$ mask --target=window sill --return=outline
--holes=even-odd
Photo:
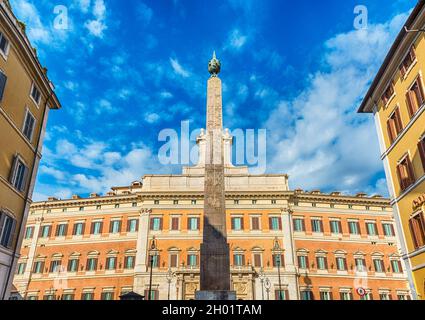
[[[384,110],[387,109],[395,97],[396,95],[394,91],[393,95],[392,95],[384,106]]]

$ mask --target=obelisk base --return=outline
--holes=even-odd
[[[224,301],[229,300],[236,300],[236,291],[196,291],[195,294],[195,300],[220,300]]]

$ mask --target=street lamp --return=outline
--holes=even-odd
[[[166,273],[166,277],[168,284],[168,300],[170,300],[170,289],[172,280],[175,276],[176,275],[175,272],[172,271],[171,268],[169,268],[167,274]]]
[[[281,249],[278,238],[276,237],[274,241],[273,251],[278,253],[276,261],[278,269],[279,290],[279,300],[283,300],[282,294],[281,279],[280,271],[281,259]]]
[[[267,300],[270,300],[269,295],[271,286],[272,286],[270,281],[267,277],[265,280],[264,287],[266,288],[267,296]]]
[[[149,285],[148,300],[151,300],[152,286],[152,275],[154,259],[154,253],[157,248],[156,247],[156,242],[155,237],[153,237],[151,243],[150,250],[150,274]]]

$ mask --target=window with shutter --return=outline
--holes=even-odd
[[[34,83],[31,90],[31,96],[36,104],[37,105],[39,105],[41,96],[41,94],[40,92]]]
[[[394,86],[392,82],[387,88],[381,98],[383,104],[385,107],[393,95],[394,93]]]
[[[176,231],[178,231],[179,227],[179,218],[177,217],[172,217],[171,224],[171,230]]]
[[[257,267],[262,267],[262,263],[261,254],[254,254],[254,266]]]
[[[15,237],[16,221],[16,220],[4,213],[2,213],[0,219],[0,245],[7,248],[11,248]]]
[[[13,163],[10,182],[18,191],[23,192],[25,188],[28,173],[28,169],[20,158],[19,156],[16,156]]]
[[[409,52],[403,60],[399,68],[402,76],[404,78],[409,69],[413,63],[415,61],[416,57],[415,51],[413,45]]]
[[[35,123],[35,119],[33,115],[27,109],[27,112],[25,118],[23,130],[23,133],[26,138],[31,141],[32,139]]]
[[[422,164],[423,169],[425,172],[425,134],[420,140],[418,144],[418,148]]]
[[[425,246],[425,223],[424,219],[423,214],[421,211],[420,213],[411,218],[409,222],[412,239],[415,247],[417,249],[421,247]]]
[[[173,268],[177,267],[178,262],[177,261],[177,254],[171,254],[170,257],[170,267]]]
[[[0,73],[0,102],[3,98],[3,97],[7,81],[7,77],[1,70]]]
[[[415,182],[415,178],[412,165],[409,156],[407,155],[404,159],[400,161],[398,166],[397,167],[397,172],[399,180],[401,190],[403,191],[405,190]]]

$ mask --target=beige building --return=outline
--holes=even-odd
[[[0,7],[0,299],[8,298],[16,265],[16,261],[19,256],[20,249],[34,186],[35,179],[41,155],[42,145],[49,109],[60,109],[60,104],[54,92],[54,88],[47,76],[47,70],[40,65],[36,52],[31,45],[25,33],[25,25],[14,16],[8,1],[0,0]]]
[[[408,31],[403,29],[398,36],[370,88],[360,108],[359,112],[374,114],[375,122],[380,144],[381,158],[384,165],[390,194],[399,232],[402,237],[402,254],[408,268],[412,290],[419,299],[425,299],[425,85],[425,31],[417,31],[425,28],[425,1],[420,0],[405,25]]]

